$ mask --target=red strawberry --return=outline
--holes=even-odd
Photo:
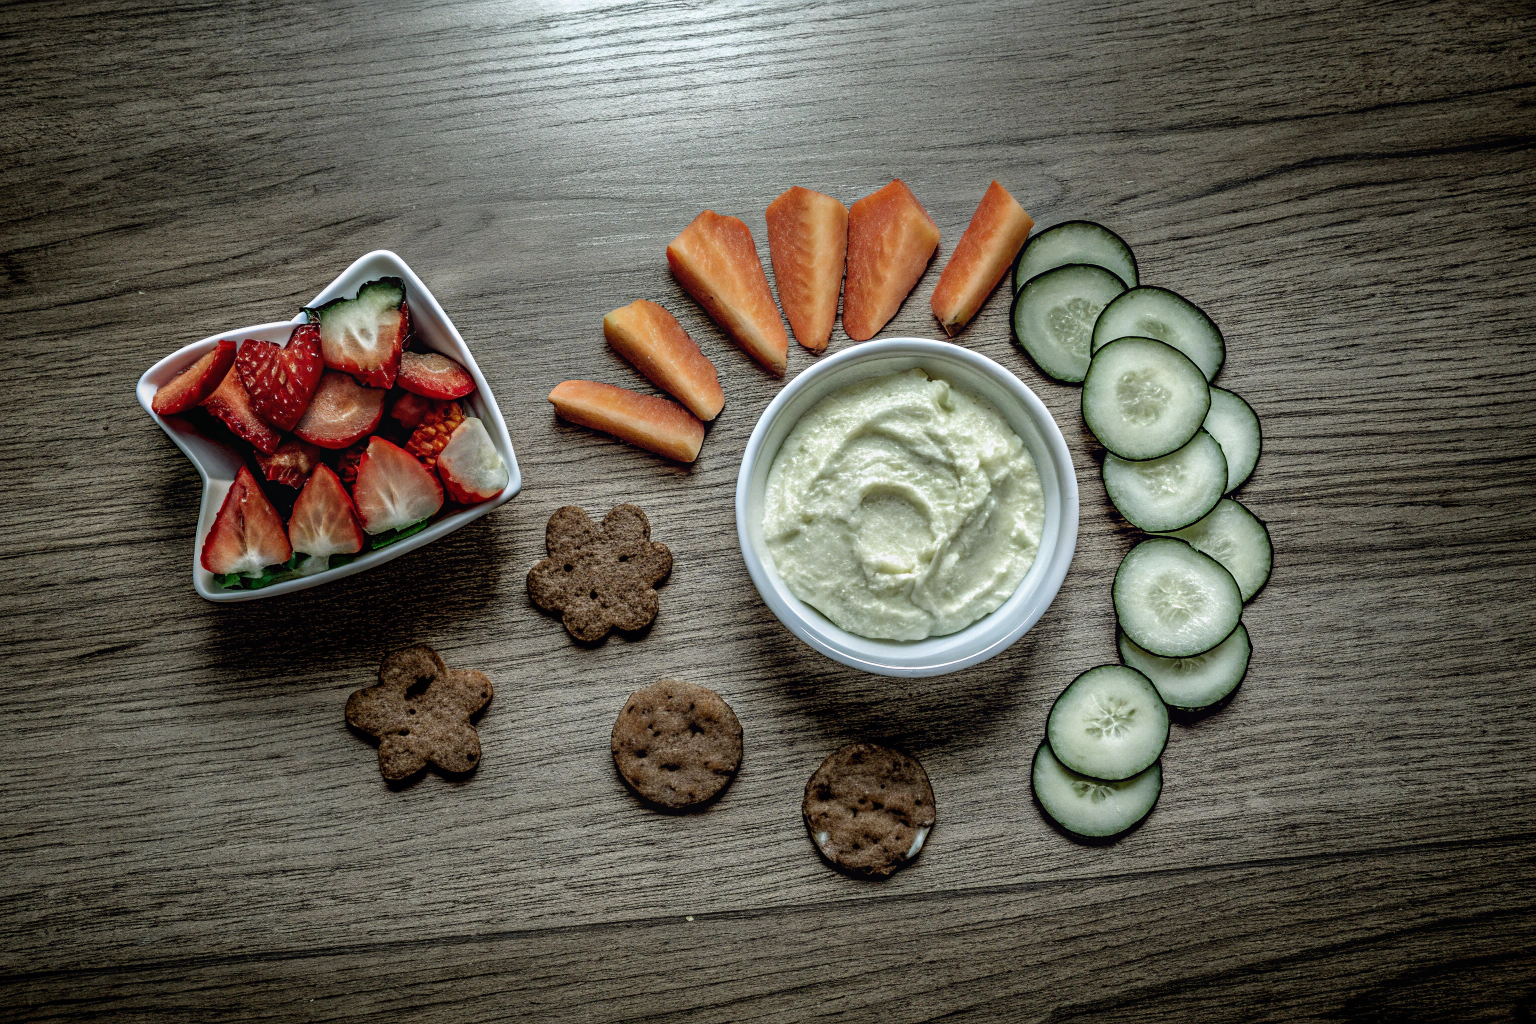
[[[336,471],[344,486],[350,490],[355,484],[358,465],[367,447],[367,441],[361,441],[342,451],[336,465]]]
[[[435,468],[437,456],[447,444],[452,433],[465,419],[463,411],[457,402],[435,402],[406,443],[405,450],[422,461],[429,470]]]
[[[306,324],[294,329],[285,347],[267,341],[247,339],[241,346],[234,366],[251,398],[252,405],[259,416],[280,430],[292,431],[309,404],[320,379],[323,368],[318,326]]]
[[[443,490],[437,478],[412,455],[376,435],[372,438],[359,464],[353,495],[356,509],[364,530],[372,535],[414,524],[435,514],[443,505]]]
[[[401,391],[391,407],[390,416],[396,420],[407,430],[415,430],[436,403],[432,400],[408,391]]]
[[[461,504],[473,504],[495,498],[509,483],[509,473],[504,461],[494,445],[481,420],[469,416],[456,428],[437,460],[437,468],[448,497]]]
[[[239,573],[258,577],[266,566],[289,562],[293,553],[281,519],[247,467],[242,465],[203,543],[200,561],[204,568],[215,574]]]
[[[329,556],[336,554],[352,554],[361,550],[364,536],[356,516],[353,504],[337,476],[329,467],[321,465],[314,471],[295,503],[288,525],[288,536],[295,551],[312,557],[300,562],[300,571],[306,573],[327,569]]]
[[[441,400],[457,399],[475,390],[475,382],[463,366],[439,353],[421,353],[407,351],[402,354],[396,383],[405,390],[429,398]]]
[[[318,323],[325,367],[354,375],[364,384],[387,389],[394,384],[409,326],[409,315],[404,282],[397,278],[383,278],[363,284],[354,299],[336,299],[317,308],[306,310],[310,323]]]
[[[220,384],[235,359],[236,347],[232,341],[220,340],[214,348],[157,390],[151,404],[154,412],[159,415],[170,415],[183,412],[203,402]]]
[[[365,437],[377,427],[382,416],[385,391],[361,386],[347,374],[325,371],[308,407],[293,430],[299,438],[324,448],[334,449],[345,448]]]
[[[273,454],[257,453],[254,459],[268,481],[299,489],[320,461],[320,450],[309,443],[292,438],[284,439]]]
[[[283,435],[255,413],[248,394],[237,372],[227,372],[218,387],[202,402],[203,406],[227,425],[231,431],[264,453],[271,454],[277,450]]]

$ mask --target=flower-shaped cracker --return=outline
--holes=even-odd
[[[476,670],[448,669],[438,655],[429,647],[418,645],[387,654],[379,668],[379,684],[355,691],[348,700],[345,713],[348,724],[379,739],[379,767],[386,780],[397,781],[411,777],[431,763],[450,773],[464,773],[476,768],[481,754],[477,731],[470,719],[492,699],[493,689],[486,675]]]
[[[528,573],[528,590],[535,605],[547,611],[561,613],[563,624],[574,638],[591,643],[603,639],[611,629],[634,632],[651,624],[660,608],[655,586],[669,575],[673,561],[667,545],[650,541],[650,525],[642,509],[627,502],[613,508],[598,528],[581,508],[570,506],[560,508],[551,516],[546,529],[546,545],[549,555]]]

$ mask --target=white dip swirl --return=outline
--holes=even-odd
[[[915,369],[859,382],[824,397],[799,420],[773,459],[765,496],[763,534],[774,568],[791,591],[842,628],[871,639],[913,640],[956,632],[999,607],[1014,591],[1036,557],[1044,523],[1044,501],[1037,466],[1016,433],[989,403],[959,387]]]

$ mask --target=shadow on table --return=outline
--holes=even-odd
[[[483,517],[440,540],[373,569],[328,584],[271,599],[220,606],[213,618],[210,656],[220,681],[242,685],[252,683],[279,690],[329,668],[355,679],[368,679],[386,652],[418,642],[437,648],[451,666],[454,644],[472,639],[472,625],[505,595],[512,555],[507,534]]]

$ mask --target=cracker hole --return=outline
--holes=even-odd
[[[424,694],[428,688],[432,680],[432,676],[419,676],[406,690],[404,695],[408,698],[418,697]]]
[[[622,562],[626,562],[629,560],[629,556],[627,555],[620,555],[618,560],[622,563]]]
[[[595,589],[590,591],[589,596],[590,599],[597,599],[598,595],[597,591]]]
[[[573,565],[568,563],[563,565],[563,572],[569,572],[573,571]]]
[[[674,772],[680,770],[681,766],[680,764],[672,763],[665,763],[661,766],[663,771]]]
[[[648,750],[642,749],[635,752],[635,757],[639,759],[643,759],[647,757],[648,753]]]
[[[690,733],[696,735],[702,735],[705,731],[702,726],[695,722],[690,722],[688,726]]]
[[[398,735],[404,737],[410,736],[410,730],[407,728],[399,730]]]
[[[407,709],[407,714],[413,716],[416,714],[416,709],[413,707]]]

